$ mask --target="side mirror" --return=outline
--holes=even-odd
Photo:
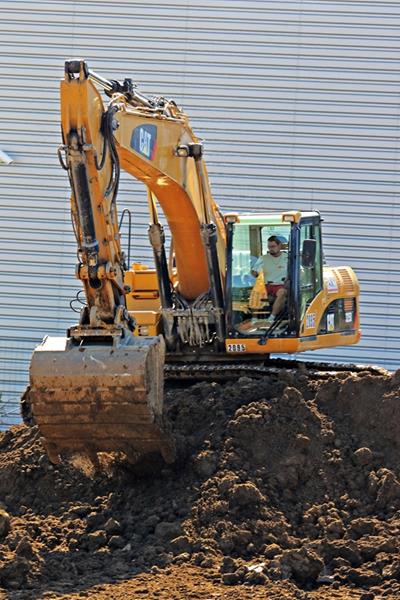
[[[316,257],[316,240],[312,239],[307,239],[303,241],[302,251],[301,264],[304,268],[311,268],[314,266]]]

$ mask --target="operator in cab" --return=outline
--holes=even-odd
[[[259,257],[254,264],[251,273],[256,278],[262,270],[267,295],[272,303],[271,315],[267,318],[267,323],[272,324],[284,308],[287,295],[287,290],[285,284],[287,279],[288,257],[287,252],[282,248],[283,242],[277,235],[272,235],[267,239],[268,249],[268,253]]]

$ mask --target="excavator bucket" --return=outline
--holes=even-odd
[[[110,347],[100,342],[77,346],[68,338],[47,337],[34,351],[30,367],[30,384],[22,400],[24,415],[30,413],[44,438],[50,460],[55,463],[60,461],[60,453],[69,452],[85,454],[97,463],[97,452],[123,452],[132,463],[141,455],[160,452],[167,463],[175,459],[173,444],[163,429],[163,372],[165,348],[162,338],[152,337],[135,340],[126,344],[114,341]]]

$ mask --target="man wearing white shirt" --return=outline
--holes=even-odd
[[[287,268],[288,256],[286,251],[282,250],[282,242],[277,236],[273,235],[268,238],[268,253],[258,258],[253,267],[252,272],[253,277],[257,277],[262,270],[263,274],[268,297],[272,299],[273,304],[271,314],[267,321],[269,323],[273,323],[279,313],[284,309],[287,293],[285,282],[287,278]]]

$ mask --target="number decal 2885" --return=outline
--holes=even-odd
[[[228,352],[245,352],[246,350],[246,345],[244,344],[228,344],[227,348],[228,350]]]

